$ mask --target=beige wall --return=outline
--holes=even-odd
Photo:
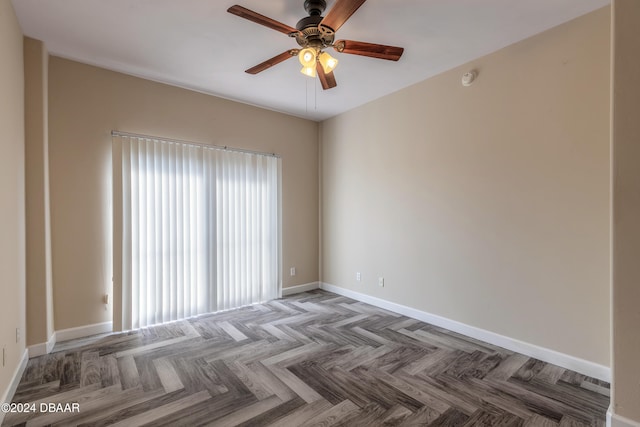
[[[612,130],[612,204],[613,208],[612,229],[612,318],[613,348],[612,365],[613,371],[612,400],[614,413],[640,423],[640,307],[640,265],[638,259],[640,248],[640,84],[637,79],[640,75],[640,26],[640,3],[636,0],[613,0],[612,19],[613,63]]]
[[[605,8],[321,123],[322,281],[412,307],[609,367],[609,8]],[[460,85],[461,74],[475,68],[480,75],[470,88]],[[378,287],[377,277],[385,276],[385,287]],[[356,272],[362,272],[362,282],[356,282]]]
[[[51,214],[55,324],[57,330],[97,323],[111,320],[111,310],[105,310],[101,298],[111,287],[111,250],[111,129],[197,141],[276,153],[282,155],[283,225],[283,277],[284,287],[318,281],[318,155],[317,124],[313,122],[89,66],[51,56],[49,67],[49,131]],[[295,277],[289,277],[289,267],[298,269]]]
[[[0,169],[0,341],[0,345],[6,352],[6,362],[3,367],[0,354],[0,400],[4,398],[12,378],[23,356],[25,347],[24,335],[25,327],[25,193],[24,170],[24,88],[23,65],[23,37],[10,0],[0,0]],[[20,328],[22,338],[16,343],[16,328]]]
[[[51,247],[49,213],[48,144],[48,54],[44,45],[41,41],[25,37],[24,42],[25,85],[25,144],[26,205],[27,295],[27,346],[46,342],[53,334],[52,284],[50,247]]]

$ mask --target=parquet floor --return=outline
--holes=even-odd
[[[51,354],[30,360],[13,402],[48,403],[78,403],[81,411],[6,415],[4,425],[55,426],[69,425],[166,426],[381,426],[603,426],[609,399],[609,384],[531,358],[324,291],[318,290],[224,313],[214,314],[132,332],[59,344]]]

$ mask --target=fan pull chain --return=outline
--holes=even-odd
[[[304,110],[307,115],[309,114],[309,79],[304,79]]]

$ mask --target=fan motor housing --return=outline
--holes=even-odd
[[[332,45],[335,35],[333,30],[320,24],[323,19],[322,12],[326,9],[326,4],[325,0],[305,0],[304,7],[309,16],[302,18],[296,25],[296,29],[300,31],[294,35],[298,44],[302,47],[314,47],[320,49]]]
[[[324,18],[320,15],[310,15],[310,16],[302,18],[296,25],[296,29],[302,31],[307,28],[312,27],[317,27],[322,20]]]

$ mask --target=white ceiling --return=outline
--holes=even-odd
[[[44,41],[51,54],[110,69],[203,92],[315,120],[322,120],[348,110],[555,26],[608,4],[608,0],[368,0],[337,33],[337,39],[349,39],[405,47],[404,56],[397,62],[330,52],[340,61],[335,73],[338,86],[324,92],[318,82],[302,75],[297,59],[292,58],[257,75],[245,74],[244,70],[297,45],[294,40],[281,33],[227,13],[227,8],[236,3],[291,26],[306,15],[302,0],[12,0],[25,35]],[[336,0],[327,0],[327,11]]]

